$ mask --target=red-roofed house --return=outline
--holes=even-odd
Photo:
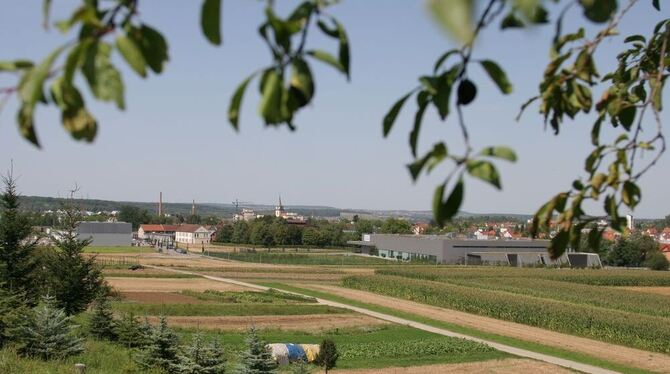
[[[177,225],[148,224],[147,224],[142,224],[138,230],[138,239],[152,239],[152,234],[160,234],[161,236],[170,235],[174,235],[177,229]]]
[[[666,257],[670,262],[670,243],[661,243],[660,246],[660,250]]]

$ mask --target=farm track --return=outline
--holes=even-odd
[[[659,372],[666,372],[670,366],[670,356],[607,343],[560,333],[516,323],[423,304],[364,291],[354,290],[337,286],[309,284],[300,284],[300,287],[326,292],[334,295],[386,307],[413,314],[482,331],[515,338],[527,341],[571,351],[583,353],[588,355],[624,365]]]
[[[442,335],[466,339],[486,344],[500,351],[506,352],[514,355],[544,362],[587,373],[596,374],[608,374],[616,372],[591,365],[535,352],[506,345],[462,334],[401,318],[350,305],[323,299],[316,299],[320,304],[332,306],[350,310],[386,321],[405,325],[426,331]],[[226,278],[215,277],[188,271],[167,268],[155,266],[149,266],[151,267],[177,273],[199,275],[207,279],[239,286],[257,289],[263,291],[269,290],[268,287],[253,284]],[[389,306],[394,308],[407,302],[406,301],[397,299],[389,298],[394,300],[393,304]],[[527,326],[519,325],[524,328],[528,328]],[[355,300],[362,300],[358,298]]]
[[[392,367],[376,369],[333,370],[334,373],[341,374],[437,374],[448,373],[452,374],[471,373],[512,374],[522,373],[545,374],[562,374],[575,373],[573,371],[557,367],[543,362],[526,359],[521,359],[512,358],[500,360],[492,360],[480,362],[418,366],[408,367]]]
[[[363,327],[384,325],[389,323],[378,319],[351,313],[353,314],[327,314],[293,315],[253,316],[168,316],[167,321],[172,326],[183,327],[196,327],[206,329],[243,331],[253,326],[260,329],[277,329],[291,331],[324,331],[339,328]],[[149,322],[158,323],[158,316],[149,316]]]

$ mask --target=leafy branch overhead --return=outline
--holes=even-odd
[[[505,146],[490,146],[475,150],[470,138],[465,113],[469,106],[477,104],[479,82],[474,81],[471,68],[483,72],[504,96],[511,93],[514,83],[494,58],[475,56],[475,41],[493,24],[506,31],[552,24],[556,31],[549,48],[551,59],[540,80],[538,93],[521,106],[521,113],[536,104],[545,125],[558,134],[566,121],[578,122],[580,115],[596,114],[591,131],[592,149],[585,159],[585,177],[574,180],[569,190],[559,193],[538,210],[533,220],[532,235],[552,237],[552,255],[559,256],[586,234],[594,247],[599,243],[600,232],[592,226],[598,215],[588,215],[581,205],[587,200],[602,201],[604,214],[616,230],[624,230],[619,208],[634,209],[641,201],[640,178],[658,162],[666,147],[660,117],[664,84],[670,71],[670,20],[662,21],[651,30],[639,24],[640,33],[623,38],[626,48],[617,55],[617,69],[606,74],[599,71],[594,53],[603,41],[618,37],[617,29],[630,9],[639,4],[660,10],[661,0],[485,0],[428,0],[427,6],[433,19],[462,47],[447,50],[437,58],[430,72],[419,77],[415,86],[392,105],[382,120],[382,135],[388,137],[405,105],[414,100],[415,109],[408,141],[413,160],[407,166],[413,181],[439,166],[449,165],[445,176],[434,192],[433,207],[436,222],[442,224],[457,214],[464,200],[466,181],[475,178],[502,189],[502,178],[493,159],[515,162],[517,157],[513,149]],[[123,78],[113,62],[118,55],[140,77],[161,73],[169,59],[168,43],[160,32],[138,19],[138,0],[83,0],[68,18],[54,23],[55,28],[73,39],[55,49],[40,62],[24,60],[0,61],[0,73],[17,75],[16,87],[0,88],[0,110],[11,94],[18,98],[17,124],[23,137],[39,147],[34,117],[38,105],[52,105],[60,109],[62,126],[76,139],[92,142],[97,132],[98,122],[88,110],[76,77],[80,74],[95,100],[114,103],[122,111],[125,107]],[[257,111],[267,126],[285,125],[293,131],[296,114],[313,101],[316,94],[316,80],[311,68],[314,62],[326,64],[351,80],[350,43],[343,24],[327,12],[338,0],[305,0],[284,17],[277,14],[272,0],[266,0],[258,35],[269,51],[270,63],[252,73],[237,86],[230,100],[227,118],[234,129],[238,130],[243,99],[249,84],[256,79],[260,95]],[[419,141],[426,112],[432,109],[446,125],[457,126],[462,136],[459,140],[434,139],[432,149],[419,156]],[[200,27],[206,40],[216,46],[222,44],[222,0],[203,0],[200,4]],[[570,18],[605,26],[597,34],[588,37],[584,28],[565,33],[563,20]],[[318,32],[338,46],[332,53],[308,45],[310,32]],[[50,0],[43,0],[44,26],[50,26]],[[600,133],[617,134],[614,142]]]

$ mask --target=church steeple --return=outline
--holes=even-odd
[[[285,216],[285,211],[281,200],[281,196],[279,193],[279,199],[278,204],[275,208],[275,216],[277,217],[281,217]]]

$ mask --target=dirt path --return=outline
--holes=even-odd
[[[670,296],[670,287],[616,287],[634,291],[640,292],[657,294],[665,296]]]
[[[262,329],[274,329],[298,331],[321,331],[342,328],[377,326],[389,323],[374,318],[355,314],[315,314],[311,315],[262,316],[171,316],[167,317],[170,326],[191,327],[216,330],[246,330],[252,326]],[[153,316],[148,318],[151,323],[157,323],[158,317]]]
[[[327,305],[346,309],[382,320],[408,326],[440,335],[461,338],[485,344],[503,352],[509,353],[513,355],[540,361],[587,373],[596,374],[612,374],[617,372],[614,371],[583,363],[523,349],[478,338],[421,323],[414,321],[385,314],[347,304],[332,301],[324,299],[317,298],[318,302],[323,305]],[[269,290],[268,287],[262,286],[227,278],[223,278],[205,275],[194,272],[180,270],[167,268],[160,268],[167,271],[176,273],[200,275],[204,278],[229,284],[252,288],[263,291]],[[306,296],[308,295],[292,292],[288,292],[291,293]],[[401,303],[405,301],[398,301]]]
[[[184,290],[204,291],[208,289],[222,291],[249,291],[254,289],[238,285],[233,285],[209,280],[201,278],[152,278],[140,277],[136,278],[130,277],[105,277],[109,285],[122,292],[172,292]]]
[[[418,366],[408,367],[394,367],[375,369],[339,370],[333,370],[334,373],[343,374],[435,374],[450,373],[454,374],[463,373],[480,373],[503,374],[531,373],[536,374],[563,374],[574,373],[572,371],[542,362],[526,359],[512,359],[494,360],[480,362]]]
[[[520,324],[427,305],[363,291],[353,290],[337,286],[321,285],[303,285],[301,287],[327,292],[335,295],[395,309],[427,317],[433,319],[468,327],[483,331],[516,338],[545,345],[582,353],[609,361],[631,366],[659,372],[668,372],[670,365],[670,356],[606,343],[598,341],[555,332],[543,329]]]

